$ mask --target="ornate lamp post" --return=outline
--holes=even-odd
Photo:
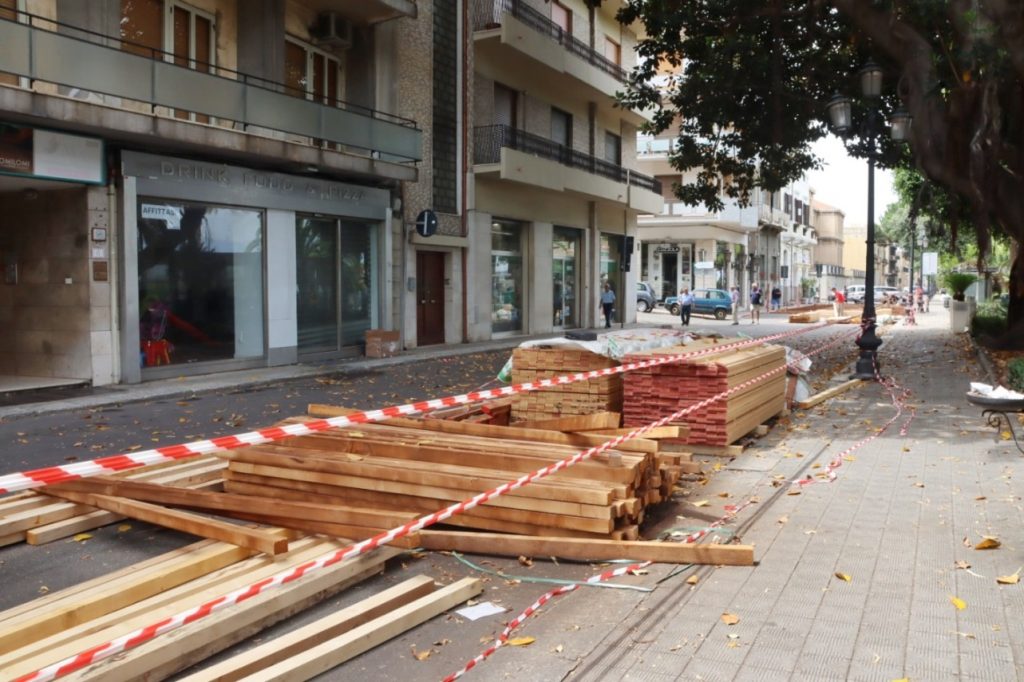
[[[855,132],[866,141],[868,152],[868,187],[866,277],[865,285],[864,308],[862,316],[863,332],[856,342],[860,350],[853,377],[870,381],[876,377],[877,363],[877,351],[882,343],[876,332],[876,318],[874,294],[875,271],[874,178],[875,163],[879,155],[878,136],[884,123],[879,107],[882,88],[883,70],[871,60],[859,72],[861,92],[866,105],[866,114],[856,130],[853,125],[852,100],[837,93],[827,105],[828,114],[834,131],[843,138]],[[892,139],[901,141],[908,139],[911,117],[901,109],[893,114],[890,124]]]

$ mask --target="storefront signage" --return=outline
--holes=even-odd
[[[677,245],[658,245],[655,249],[655,254],[680,253],[680,247]]]
[[[704,269],[714,269],[716,264],[712,261],[697,261],[694,267],[699,270]]]
[[[124,175],[137,178],[137,190],[140,194],[280,209],[379,218],[390,209],[390,193],[383,189],[205,162],[170,158],[135,152],[124,152],[122,158]]]
[[[141,204],[141,218],[149,220],[159,220],[164,221],[167,230],[180,230],[180,224],[181,212],[179,208],[171,206],[145,203]]]
[[[103,156],[103,143],[99,139],[0,123],[0,173],[22,175],[49,179],[96,184],[105,184]]]

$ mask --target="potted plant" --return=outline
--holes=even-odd
[[[966,300],[966,291],[978,278],[974,274],[950,272],[945,274],[943,282],[951,291],[952,299],[950,303],[950,330],[956,333],[963,332],[969,328],[971,319],[971,307]]]

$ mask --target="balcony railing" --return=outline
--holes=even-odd
[[[472,9],[473,29],[477,31],[500,27],[502,20],[502,16],[508,13],[537,32],[550,38],[563,46],[566,50],[621,82],[625,82],[628,74],[620,65],[607,58],[582,41],[569,34],[543,14],[531,7],[524,0],[475,0]]]
[[[14,20],[0,18],[0,72],[71,89],[83,95],[91,93],[139,102],[150,107],[167,107],[179,118],[185,115],[222,127],[246,129],[251,126],[310,138],[311,143],[329,142],[364,151],[372,156],[404,162],[422,159],[422,134],[414,121],[339,100],[327,98],[310,99],[306,93],[285,84],[193,60],[188,67],[174,64],[175,55],[112,36],[105,35],[19,11]],[[121,106],[116,102],[104,101],[109,106]]]
[[[509,148],[543,158],[571,168],[582,170],[622,183],[626,183],[659,194],[663,191],[661,182],[654,178],[575,150],[545,138],[505,125],[500,124],[474,128],[474,164],[500,163],[500,149]]]

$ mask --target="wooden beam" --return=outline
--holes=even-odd
[[[341,635],[328,640],[299,654],[242,679],[252,682],[275,682],[307,680],[331,669],[378,645],[401,634],[481,593],[483,589],[483,581],[473,578],[464,578]]]
[[[461,551],[470,553],[503,556],[553,556],[564,559],[599,560],[625,559],[663,563],[747,566],[753,565],[753,547],[749,545],[716,545],[684,543],[604,540],[552,537],[540,537],[469,532],[424,530],[420,532],[422,546],[428,549]]]
[[[852,379],[821,392],[803,401],[797,402],[797,407],[801,409],[808,409],[842,393],[856,385],[863,384],[862,380],[858,379]]]
[[[688,434],[688,430],[687,426],[673,425],[654,427],[642,435],[643,439],[655,440],[665,438],[686,438]],[[584,433],[588,435],[617,436],[630,434],[639,427],[633,427],[631,428],[621,428],[590,430],[576,433]]]
[[[618,428],[621,423],[621,414],[614,412],[599,412],[587,415],[579,415],[540,420],[535,420],[517,423],[516,426],[523,428],[539,429],[568,432],[584,431],[600,429],[611,429]]]
[[[43,491],[47,494],[169,528],[199,536],[218,540],[272,555],[280,554],[287,551],[288,540],[265,530],[259,530],[225,522],[178,510],[167,509],[157,505],[111,496],[56,490],[57,486],[49,486]]]
[[[436,589],[433,579],[427,576],[417,576],[330,615],[200,671],[181,679],[179,682],[234,682],[302,652],[331,638],[336,637],[415,600],[428,595]]]

